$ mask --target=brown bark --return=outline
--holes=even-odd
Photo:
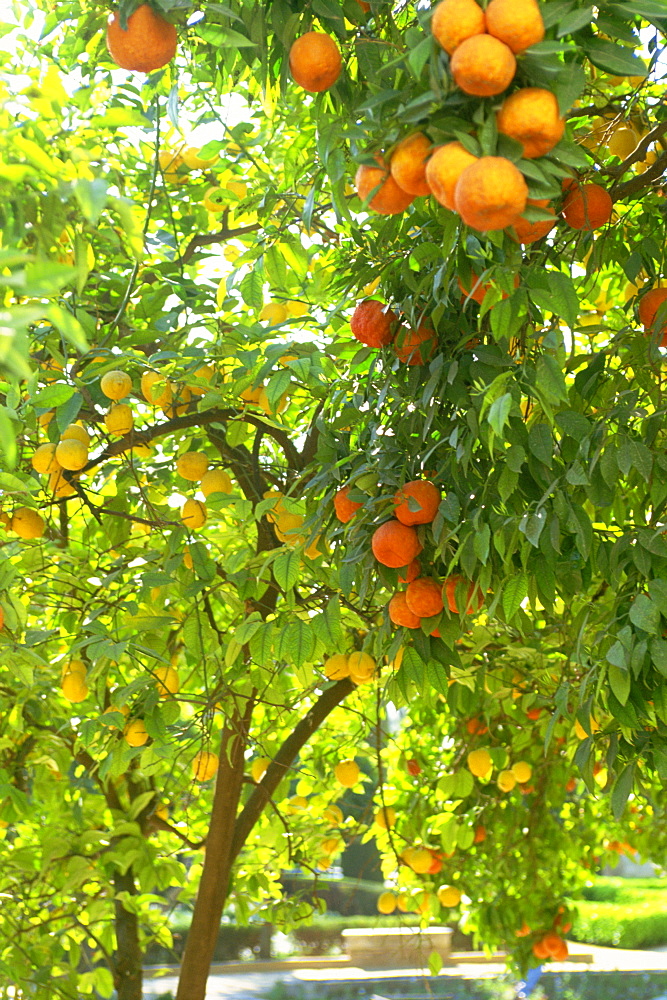
[[[124,908],[121,900],[115,899],[115,910],[116,950],[113,957],[113,978],[118,1000],[142,1000],[142,967],[143,955],[140,945],[137,915]],[[114,886],[116,894],[123,893],[134,895],[136,890],[131,870],[125,873],[118,872],[114,873]]]
[[[255,788],[241,813],[237,816],[244,774],[244,751],[250,719],[249,709],[243,719],[237,718],[234,727],[227,727],[223,736],[218,775],[202,876],[182,963],[176,1000],[205,1000],[206,985],[224,906],[229,890],[232,865],[275,790],[302,748],[331,712],[355,688],[349,678],[345,678],[324,692],[283,744],[262,780]]]
[[[236,816],[244,778],[244,755],[252,705],[249,701],[244,713],[234,712],[223,730],[220,751],[220,758],[202,875],[182,961],[176,1000],[205,1000],[207,980],[227,894],[232,864],[231,847],[234,834]]]

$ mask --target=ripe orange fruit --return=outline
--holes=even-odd
[[[447,578],[444,585],[445,593],[448,606],[451,613],[455,614],[459,614],[456,595],[459,588],[465,584],[464,578],[460,575],[454,575]],[[483,604],[484,600],[483,595],[478,585],[470,581],[466,598],[466,614],[472,614],[479,610]]]
[[[638,308],[639,318],[643,325],[646,333],[650,333],[654,325],[656,316],[659,309],[667,299],[667,287],[662,288],[654,288],[645,293],[640,299]],[[667,319],[657,332],[662,335],[660,346],[667,346]]]
[[[426,166],[426,179],[432,194],[440,204],[455,212],[454,194],[455,188],[459,178],[464,169],[476,161],[476,157],[467,151],[459,141],[444,144],[435,149]]]
[[[413,195],[409,194],[399,186],[389,172],[382,156],[377,156],[378,167],[362,164],[358,167],[355,177],[355,185],[358,196],[365,203],[373,191],[377,189],[368,202],[368,208],[384,215],[398,214],[406,209],[413,200]]]
[[[520,89],[505,99],[497,115],[498,130],[521,143],[523,147],[523,157],[534,158],[546,155],[562,138],[565,128],[565,119],[560,116],[557,98],[551,91],[535,87],[529,87]]]
[[[575,184],[569,190],[563,203],[562,210],[563,217],[570,227],[578,230],[591,231],[601,228],[609,221],[613,208],[613,203],[610,195],[603,187],[594,183],[586,183],[580,186]]]
[[[336,81],[340,75],[342,62],[340,52],[336,43],[329,35],[320,32],[310,31],[296,39],[290,48],[289,57],[289,67],[293,78],[298,85],[311,92],[317,93],[329,89]]]
[[[533,944],[532,949],[533,955],[541,961],[543,961],[551,956],[545,947],[542,941],[538,941]]]
[[[489,34],[478,34],[466,39],[456,49],[450,60],[450,69],[457,86],[467,94],[480,97],[496,96],[506,90],[514,77],[516,69],[516,59],[510,48],[503,42]]]
[[[486,9],[486,29],[489,34],[501,40],[516,54],[543,40],[545,32],[544,24],[537,0],[491,0]]]
[[[413,559],[408,566],[406,570],[404,570],[403,574],[399,573],[398,578],[398,582],[402,584],[409,584],[419,576],[421,571],[421,566],[418,559]]]
[[[474,0],[441,0],[434,9],[431,22],[431,29],[434,36],[443,49],[451,55],[460,44],[469,37],[484,33],[486,29],[485,16],[482,10]]]
[[[471,276],[472,278],[472,290],[467,290],[460,277],[458,280],[458,285],[465,298],[470,298],[482,305],[487,293],[491,290],[492,286],[490,282],[482,284],[474,271]],[[514,275],[514,287],[517,288],[520,283],[518,275]],[[502,300],[508,297],[507,293],[502,292]]]
[[[405,591],[399,591],[393,595],[388,604],[388,609],[389,617],[393,624],[412,629],[420,628],[420,617],[411,610],[408,606]]]
[[[348,484],[338,490],[333,499],[334,506],[337,518],[343,523],[348,523],[356,513],[364,504],[349,500],[348,495],[352,485]]]
[[[462,172],[455,189],[455,206],[466,225],[483,232],[504,228],[515,223],[523,212],[527,201],[528,187],[522,174],[515,165],[504,157],[484,156],[469,166]]]
[[[425,364],[435,352],[436,336],[433,330],[424,324],[420,324],[416,329],[403,327],[398,331],[394,344],[395,352],[399,360],[411,366]]]
[[[394,496],[395,509],[394,514],[399,521],[406,525],[426,524],[432,522],[437,513],[441,498],[440,490],[432,482],[425,480],[415,480],[404,484]],[[410,498],[417,504],[410,504]]]
[[[106,39],[108,51],[115,63],[123,69],[147,73],[161,68],[169,63],[175,55],[177,46],[177,36],[175,26],[156,13],[148,4],[143,4],[128,18],[126,31],[122,29],[118,13],[114,13],[108,23]]]
[[[480,825],[475,828],[474,839],[473,843],[477,844],[485,841],[487,836],[486,829],[483,825]]]
[[[549,956],[556,957],[556,954],[560,952],[564,943],[563,939],[556,932],[548,932],[542,939],[541,944]]]
[[[414,196],[426,196],[430,194],[430,188],[426,180],[425,174],[427,161],[432,151],[432,144],[429,138],[421,132],[416,132],[399,142],[395,149],[390,161],[390,174],[402,190]]]
[[[370,347],[382,347],[392,342],[394,338],[395,325],[398,321],[397,315],[383,303],[375,299],[365,299],[357,304],[350,321],[350,326],[354,337],[362,343]]]
[[[520,243],[524,245],[530,244],[544,237],[549,233],[556,223],[556,218],[541,220],[534,222],[530,222],[522,216],[513,224],[509,231],[510,235]],[[527,199],[526,206],[533,206],[546,209],[550,206],[550,199]]]
[[[442,584],[433,578],[425,577],[419,577],[408,585],[405,594],[407,607],[417,616],[427,618],[435,616],[443,610],[444,605],[442,595]]]
[[[372,537],[371,545],[374,556],[381,564],[393,568],[401,568],[406,566],[418,555],[422,548],[415,529],[396,520],[389,520],[376,529]]]

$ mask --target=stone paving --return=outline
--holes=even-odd
[[[308,967],[299,966],[298,962],[253,963],[247,965],[247,971],[236,963],[214,966],[208,982],[207,1000],[256,1000],[265,996],[277,982],[284,983],[287,996],[293,991],[294,998],[310,997],[317,998],[319,984],[336,982],[345,983],[361,983],[368,980],[381,985],[390,993],[392,980],[424,976],[420,970],[414,969],[371,970],[351,967],[345,960],[310,962]],[[664,950],[648,951],[635,951],[583,945],[571,945],[571,961],[560,963],[549,963],[549,972],[600,971],[667,971],[667,954]],[[452,962],[443,968],[439,977],[453,976],[474,979],[501,976],[507,971],[500,955],[496,960],[488,959],[479,952],[455,955]],[[176,992],[177,970],[171,968],[165,977],[152,976],[152,970],[147,970],[144,991],[145,1000],[154,1000],[168,991]]]

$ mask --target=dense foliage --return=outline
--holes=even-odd
[[[0,147],[2,296],[0,530],[1,868],[0,983],[21,986],[26,996],[141,996],[141,953],[150,939],[169,944],[166,907],[192,903],[214,938],[223,904],[241,921],[260,918],[285,926],[308,918],[310,905],[283,897],[277,879],[285,867],[322,872],[351,840],[375,837],[399,906],[442,921],[460,892],[463,920],[486,947],[506,947],[521,968],[539,961],[532,948],[551,927],[568,924],[561,903],[601,861],[635,849],[661,863],[667,842],[663,781],[667,773],[667,567],[662,324],[637,320],[641,297],[666,275],[665,5],[660,1],[540,4],[547,37],[518,55],[517,84],[551,90],[568,122],[565,134],[546,155],[525,159],[520,143],[497,129],[499,98],[470,96],[452,84],[448,57],[431,37],[427,6],[334,0],[217,3],[161,0],[152,5],[177,25],[178,52],[171,64],[149,75],[117,69],[105,49],[106,6],[86,0],[19,0],[2,28]],[[430,197],[418,197],[400,214],[378,215],[358,198],[351,179],[418,128],[437,146],[457,139],[473,157],[498,155],[517,165],[534,201],[529,221],[558,220],[547,237],[522,245],[505,229],[475,230]],[[435,517],[417,528],[422,574],[450,584],[451,602],[410,629],[392,625],[386,607],[401,573],[376,561],[370,539],[393,516],[396,490],[417,479],[430,479],[441,493]],[[287,57],[293,39],[314,28],[337,39],[344,71],[330,90],[311,95],[291,81]],[[563,180],[575,176],[609,191],[615,212],[604,226],[574,229],[560,214]],[[350,333],[351,310],[368,294],[388,304],[403,324],[397,347],[364,347]],[[207,943],[183,965],[182,996],[204,995]],[[427,329],[422,356],[400,360],[407,329]],[[345,787],[371,794],[373,807],[337,812]],[[333,654],[359,654],[357,676],[324,667]],[[343,523],[333,497],[346,484],[356,512]],[[461,293],[478,279],[489,287],[481,305]],[[488,750],[490,765],[470,768],[468,753]],[[121,25],[138,4],[123,0]],[[618,156],[621,127],[632,144]]]

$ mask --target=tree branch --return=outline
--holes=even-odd
[[[242,811],[237,818],[231,850],[232,859],[236,858],[277,787],[303,747],[328,716],[356,687],[349,678],[344,678],[325,691],[284,742],[262,779],[255,788]]]

